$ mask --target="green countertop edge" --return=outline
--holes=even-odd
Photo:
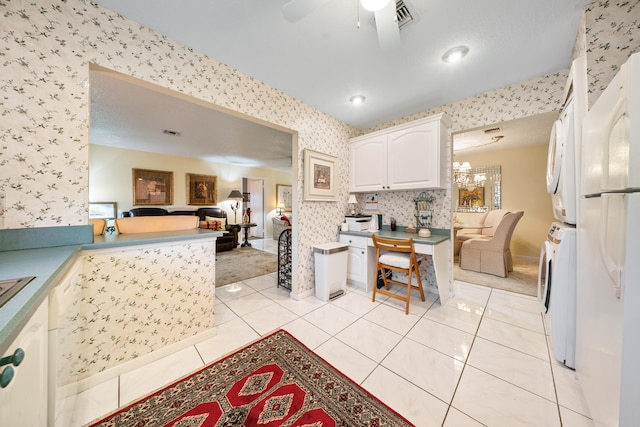
[[[0,308],[0,356],[6,352],[9,345],[49,293],[53,285],[62,278],[80,251],[164,243],[186,240],[217,238],[224,233],[211,230],[195,230],[103,236],[97,236],[93,242],[92,228],[88,226],[79,226],[79,230],[70,230],[66,227],[52,227],[25,229],[19,230],[30,230],[27,237],[22,236],[18,239],[27,248],[11,250],[0,250],[0,280],[29,276],[37,276],[10,300]],[[66,229],[67,236],[61,239],[66,242],[70,241],[69,235],[79,231],[80,237],[88,228],[91,238],[88,243],[82,243],[33,248],[34,242],[51,243],[50,236],[55,235],[57,231],[50,228],[59,228],[64,235]],[[43,238],[39,240],[33,236],[39,232],[43,233]],[[0,230],[0,244],[3,242],[1,235],[8,230]],[[16,237],[15,230],[5,236],[12,234]]]
[[[450,229],[431,229],[432,237],[421,237],[416,233],[408,233],[404,232],[404,227],[398,227],[396,231],[392,231],[387,227],[382,227],[384,228],[376,232],[368,231],[340,231],[340,234],[366,237],[370,237],[372,234],[376,234],[382,237],[400,239],[406,239],[413,238],[416,244],[423,244],[434,245],[450,239]]]

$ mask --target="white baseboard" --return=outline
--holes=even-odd
[[[197,344],[213,337],[217,334],[217,328],[215,327],[198,334],[136,358],[100,372],[90,377],[79,380],[77,384],[77,393],[81,392],[91,388],[104,382],[141,367],[181,350]]]

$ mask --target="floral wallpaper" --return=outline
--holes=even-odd
[[[3,13],[3,25],[0,31],[1,78],[0,85],[2,124],[0,128],[0,191],[5,197],[6,208],[3,227],[14,228],[85,224],[87,220],[88,188],[88,168],[89,66],[94,63],[296,131],[298,148],[297,177],[294,244],[298,261],[296,295],[312,294],[314,284],[312,245],[336,240],[337,228],[348,207],[348,140],[361,132],[287,95],[164,36],[86,0],[70,0],[59,2],[37,2],[33,0],[0,0]],[[376,130],[444,111],[453,121],[453,132],[558,109],[567,69],[402,118],[370,130]],[[633,13],[637,5],[600,1],[586,11],[585,26],[591,89],[612,78],[614,67],[608,57],[628,56],[638,45],[630,30],[638,29]],[[337,202],[304,202],[302,198],[302,155],[305,147],[338,157]],[[385,203],[409,209],[414,194],[404,192],[385,196]],[[443,210],[450,209],[450,189],[446,189],[441,197]],[[439,227],[450,227],[450,214],[436,219]]]
[[[59,335],[59,351],[57,381],[60,386],[77,379],[84,379],[104,370],[210,329],[214,326],[215,285],[215,242],[209,240],[150,247],[138,247],[115,251],[111,250],[85,251],[82,256],[81,274],[73,275],[69,284],[72,294],[77,296],[67,311]]]
[[[587,61],[588,95],[588,103],[589,109],[611,81],[620,68],[633,53],[640,52],[640,1],[627,1],[613,2],[609,0],[601,0],[588,5],[584,12],[584,24]]]

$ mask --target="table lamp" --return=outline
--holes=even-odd
[[[283,205],[285,204],[279,203],[278,203],[276,207],[277,207],[279,217],[280,216],[282,215],[282,212],[285,206]]]
[[[234,212],[234,223],[237,224],[237,210],[239,209],[240,205],[239,206],[239,201],[243,199],[243,197],[242,193],[238,190],[232,190],[228,197],[228,199],[234,200],[236,201],[235,206],[232,202],[231,207],[231,208]]]
[[[354,216],[356,212],[355,207],[356,204],[358,203],[356,198],[355,194],[350,194],[348,201],[348,202],[351,206],[351,216]]]

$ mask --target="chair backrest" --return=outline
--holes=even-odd
[[[504,252],[509,248],[512,235],[517,224],[524,214],[524,211],[517,211],[506,214],[499,223],[493,238],[491,240],[496,242],[497,248],[501,248]]]
[[[119,218],[115,220],[116,231],[120,234],[139,233],[172,231],[194,229],[198,228],[199,222],[198,218],[194,216],[167,216],[131,217]]]
[[[104,234],[106,230],[107,224],[106,220],[102,219],[89,219],[89,224],[93,226],[93,235],[95,236]]]
[[[412,238],[405,240],[388,239],[379,237],[374,234],[372,236],[373,243],[376,250],[378,256],[385,251],[391,251],[396,252],[409,253],[414,252],[414,242]]]
[[[493,210],[488,212],[484,219],[483,225],[491,227],[482,229],[482,235],[487,236],[494,236],[498,226],[502,220],[509,211],[501,209]]]

